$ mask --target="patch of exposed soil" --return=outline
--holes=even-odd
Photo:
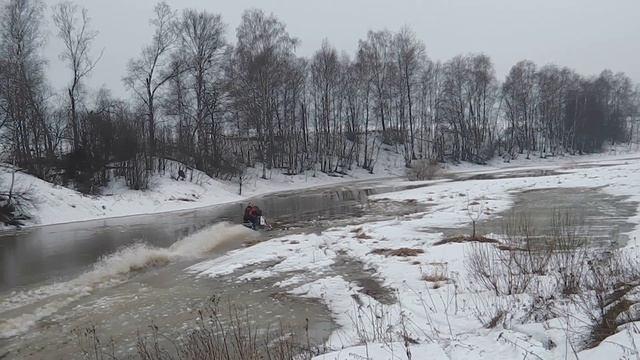
[[[443,239],[438,241],[433,244],[436,245],[442,245],[452,243],[465,243],[469,242],[488,243],[499,243],[499,241],[494,239],[483,236],[474,236],[476,237],[465,235],[457,235],[459,236],[454,236]]]
[[[401,248],[395,249],[383,248],[379,248],[371,251],[372,254],[384,255],[386,256],[409,257],[416,256],[425,252],[423,249],[415,248]]]

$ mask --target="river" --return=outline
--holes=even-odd
[[[267,283],[237,283],[234,279],[249,269],[215,279],[196,277],[183,270],[195,263],[212,258],[254,242],[296,233],[319,232],[330,227],[385,219],[415,213],[425,208],[417,203],[384,204],[367,201],[369,195],[416,187],[410,185],[396,186],[390,181],[360,182],[301,191],[282,192],[251,199],[262,208],[274,230],[267,232],[254,232],[239,225],[246,203],[232,203],[186,211],[100,220],[38,227],[0,234],[0,356],[25,359],[80,357],[73,331],[95,325],[105,337],[119,344],[116,352],[121,355],[134,350],[137,332],[153,323],[162,324],[174,337],[192,325],[198,309],[208,306],[209,298],[216,296],[229,303],[240,304],[255,313],[258,327],[272,327],[283,319],[293,328],[303,328],[309,319],[309,335],[312,343],[322,344],[334,327],[328,310],[320,302],[292,297],[283,298],[275,293],[277,278]],[[366,280],[368,274],[357,261],[345,259],[338,268]],[[371,287],[375,287],[375,281],[367,279]]]
[[[381,220],[429,211],[428,207],[417,202],[369,201],[368,196],[428,185],[414,185],[390,179],[271,194],[250,200],[261,206],[275,230],[267,232],[255,232],[238,225],[246,203],[232,203],[186,211],[47,226],[0,234],[0,358],[39,359],[82,358],[74,331],[95,326],[103,339],[114,340],[116,356],[121,357],[134,351],[138,333],[147,331],[150,324],[157,324],[164,335],[176,339],[194,325],[199,310],[210,305],[212,298],[221,299],[222,304],[239,305],[251,312],[254,325],[262,329],[273,328],[284,322],[295,331],[306,332],[311,344],[323,344],[335,327],[328,309],[319,301],[289,296],[276,283],[296,274],[286,274],[256,282],[235,280],[256,269],[250,266],[217,278],[197,277],[184,270],[196,263],[257,242],[292,234],[319,232],[329,228]],[[638,205],[625,198],[607,195],[599,189],[546,189],[519,193],[514,200],[514,208],[526,211],[538,229],[544,231],[554,208],[578,213],[593,233],[603,238],[613,238],[610,234],[628,231],[632,227],[625,219],[634,215]],[[329,270],[365,288],[382,303],[392,303],[397,299],[381,285],[373,272],[356,259],[340,258]],[[475,176],[467,179],[452,177],[453,181],[477,180],[521,176],[552,176],[554,172],[529,172]],[[482,232],[499,232],[506,213],[479,224]],[[432,229],[429,231],[453,234],[465,229]]]

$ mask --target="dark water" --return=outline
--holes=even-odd
[[[226,204],[186,211],[149,215],[135,216],[40,227],[12,232],[0,233],[0,293],[54,280],[61,281],[84,271],[101,257],[133,243],[140,242],[159,247],[167,247],[179,239],[207,226],[224,221],[240,223],[246,202]],[[407,188],[407,186],[397,188],[392,185],[375,183],[358,183],[352,185],[282,193],[251,199],[263,209],[266,218],[277,229],[267,236],[279,236],[296,229],[320,229],[335,220],[339,221],[370,215],[384,215],[377,211],[386,209],[370,209],[367,200],[369,195]],[[404,212],[415,210],[407,207]],[[402,208],[386,211],[391,213]]]
[[[297,334],[296,343],[308,343],[322,345],[335,328],[328,309],[319,301],[284,295],[290,289],[276,286],[277,282],[295,274],[285,274],[275,277],[257,280],[237,281],[238,277],[257,269],[269,268],[273,264],[263,263],[238,270],[234,274],[215,278],[192,276],[184,272],[185,263],[174,263],[167,266],[146,271],[117,286],[97,290],[41,321],[32,330],[17,337],[0,341],[0,359],[4,348],[10,359],[81,359],[81,346],[73,330],[95,326],[103,345],[113,342],[116,356],[124,360],[135,353],[138,334],[150,336],[149,325],[156,324],[162,337],[176,340],[198,325],[196,320],[200,311],[205,311],[213,305],[211,299],[218,298],[215,310],[225,324],[236,310],[243,316],[248,315],[254,328],[261,331],[279,331],[281,325]],[[165,343],[166,348],[172,350],[172,345]],[[84,349],[91,349],[89,344]]]
[[[639,205],[637,202],[629,201],[628,197],[611,195],[598,188],[552,188],[527,191],[515,194],[514,204],[512,208],[488,220],[481,220],[477,226],[477,231],[482,234],[504,234],[507,227],[526,221],[532,234],[539,235],[552,235],[554,220],[568,219],[568,225],[579,235],[589,240],[592,246],[616,247],[623,246],[629,239],[623,234],[633,230],[636,225],[627,220],[635,215]],[[471,227],[459,229],[441,229],[447,237],[471,232]]]

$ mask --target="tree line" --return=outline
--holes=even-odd
[[[107,88],[89,92],[85,79],[99,64],[101,56],[88,12],[73,2],[62,2],[53,7],[55,34],[65,46],[60,56],[69,69],[68,86],[59,94],[46,81],[47,62],[40,50],[45,42],[45,6],[41,0],[6,0],[0,11],[0,148],[1,159],[46,180],[71,186],[86,192],[96,191],[113,176],[123,176],[132,189],[146,188],[150,174],[165,171],[167,160],[174,160],[215,177],[241,179],[248,167],[259,167],[264,178],[270,168],[294,175],[309,170],[343,174],[356,166],[374,172],[379,152],[386,146],[402,153],[407,167],[422,159],[482,163],[493,157],[538,156],[599,151],[605,142],[628,141],[631,120],[638,117],[638,88],[626,74],[605,70],[597,76],[583,76],[568,68],[554,65],[539,66],[526,60],[514,64],[503,83],[497,80],[492,60],[484,54],[460,55],[444,62],[430,60],[424,44],[411,29],[370,31],[359,41],[355,54],[340,52],[326,40],[310,58],[296,55],[297,40],[277,17],[254,8],[244,12],[233,43],[226,42],[228,28],[219,14],[193,9],[178,11],[161,1],[155,8],[151,23],[154,33],[142,50],[130,60],[122,81],[133,96],[128,101],[115,98]]]

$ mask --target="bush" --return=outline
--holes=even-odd
[[[147,164],[147,160],[144,155],[139,154],[130,160],[121,162],[116,171],[116,176],[123,176],[126,181],[128,188],[135,190],[147,190],[149,183],[149,174],[151,170],[148,170]]]
[[[529,267],[526,260],[527,256],[521,249],[505,248],[502,250],[492,244],[484,243],[475,243],[470,246],[470,249],[465,258],[465,263],[471,282],[478,284],[495,293],[495,296],[520,294],[526,291],[534,276],[532,272],[527,270]]]
[[[15,175],[18,170],[10,167],[6,167],[7,170],[11,172],[11,180],[8,185],[0,180],[0,224],[19,227],[23,225],[22,221],[30,219],[27,209],[27,207],[32,201],[30,194],[31,190],[30,188],[24,189],[25,188],[16,189],[15,179]]]
[[[436,160],[422,159],[414,161],[411,168],[407,170],[407,176],[410,180],[415,181],[430,180],[434,178],[440,171],[440,166]]]

